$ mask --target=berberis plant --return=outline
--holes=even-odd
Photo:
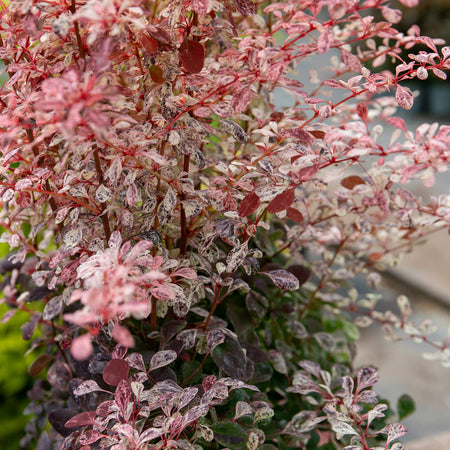
[[[425,79],[429,72],[444,80],[450,65],[450,49],[439,40],[422,36],[415,25],[405,35],[394,28],[402,13],[383,0],[232,0],[16,0],[1,9],[1,55],[8,78],[0,90],[2,239],[13,251],[2,263],[4,301],[10,308],[3,322],[19,310],[30,312],[21,332],[36,356],[29,373],[37,378],[27,413],[33,413],[21,445],[41,449],[333,449],[403,449],[396,440],[406,432],[386,402],[380,402],[372,388],[378,379],[376,368],[353,365],[358,328],[378,323],[391,338],[406,336],[432,346],[429,356],[450,365],[449,341],[433,342],[430,323],[413,324],[408,298],[398,297],[398,313],[377,309],[380,272],[424,236],[450,225],[450,197],[445,195],[422,200],[404,186],[415,179],[430,188],[435,173],[448,170],[450,127],[427,123],[410,133],[395,107],[411,109],[415,96],[403,83],[414,78]],[[367,280],[369,291],[357,292],[354,277]],[[378,69],[387,58],[396,62],[395,72]],[[281,91],[290,93],[290,103],[283,107],[277,99]],[[402,0],[403,7],[415,6],[418,0]],[[386,124],[396,129],[388,137]]]

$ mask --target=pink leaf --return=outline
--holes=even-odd
[[[400,22],[402,18],[402,13],[400,10],[387,7],[388,6],[383,6],[381,9],[382,14],[385,19],[391,23],[395,24]]]
[[[235,94],[232,100],[231,105],[237,113],[244,113],[250,103],[252,98],[252,94],[250,88],[246,88],[241,90],[236,94]]]
[[[194,11],[198,14],[203,15],[207,14],[209,6],[209,0],[191,0],[191,6]]]
[[[108,384],[112,386],[117,386],[121,380],[126,380],[128,377],[129,368],[129,364],[125,360],[121,359],[112,359],[106,366],[103,372],[103,380]]]
[[[123,415],[125,416],[125,412],[127,408],[129,402],[132,396],[132,392],[130,384],[128,380],[122,379],[117,386],[114,397],[115,401],[121,410]]]
[[[80,444],[84,445],[88,445],[93,443],[99,440],[103,435],[100,433],[96,431],[92,430],[86,430],[79,439]]]
[[[325,29],[320,35],[317,41],[317,48],[318,52],[322,54],[326,53],[329,49],[331,44],[332,38],[332,36],[328,29]]]
[[[174,298],[176,294],[174,290],[168,286],[166,285],[160,285],[150,289],[150,291],[151,295],[160,300],[167,300],[172,299]]]
[[[412,108],[414,102],[414,98],[412,93],[409,88],[405,88],[399,85],[397,85],[395,96],[395,98],[400,107],[404,109],[408,110]]]
[[[419,4],[419,0],[399,0],[401,4],[405,5],[404,6],[412,8],[417,6]]]
[[[93,351],[93,347],[90,334],[84,334],[77,337],[72,341],[71,347],[71,351],[74,358],[78,360],[85,360],[91,355]]]
[[[197,274],[193,269],[189,268],[181,268],[177,270],[170,276],[176,276],[185,278],[190,279],[192,280],[197,278]]]
[[[89,425],[93,425],[95,423],[96,413],[95,411],[88,411],[78,414],[70,419],[64,424],[68,428],[73,428],[81,426]]]
[[[133,337],[127,328],[119,325],[116,325],[113,330],[112,333],[113,338],[121,345],[128,348],[133,347],[135,346],[135,342]]]
[[[402,130],[403,132],[407,133],[406,125],[404,120],[402,118],[398,117],[390,117],[386,119],[386,122],[391,125]]]

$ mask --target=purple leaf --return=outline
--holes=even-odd
[[[171,363],[177,358],[177,354],[175,351],[171,350],[165,350],[157,352],[151,359],[149,371],[152,371],[158,369],[158,368],[166,366]]]
[[[117,386],[121,380],[125,380],[128,378],[129,368],[129,364],[125,360],[121,359],[112,359],[106,366],[103,373],[103,380],[108,384],[112,386]]]
[[[209,331],[206,338],[207,342],[208,350],[210,352],[218,345],[222,344],[225,340],[225,336],[223,332],[219,330],[214,329],[214,330]]]

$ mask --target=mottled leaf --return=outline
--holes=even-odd
[[[152,358],[151,358],[149,371],[152,371],[157,369],[168,365],[174,361],[177,357],[177,353],[175,351],[171,350],[164,350],[158,352],[154,354]]]
[[[274,270],[265,272],[261,272],[267,275],[271,279],[275,286],[282,290],[287,292],[292,291],[299,289],[300,284],[296,276],[289,272],[280,268],[279,270]]]
[[[400,107],[404,109],[408,110],[412,108],[414,102],[414,98],[413,94],[409,88],[406,88],[399,85],[397,85],[396,89],[395,98]]]
[[[374,368],[370,367],[365,367],[358,371],[357,378],[357,392],[358,392],[377,383],[379,379],[378,371]]]

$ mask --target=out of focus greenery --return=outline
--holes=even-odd
[[[20,448],[19,442],[24,433],[24,428],[28,418],[22,413],[28,403],[26,393],[32,386],[32,381],[27,370],[33,359],[33,355],[25,356],[29,343],[23,340],[20,327],[29,318],[27,313],[18,312],[6,324],[0,324],[0,443],[0,450],[16,450]],[[0,244],[0,258],[4,258],[10,249],[7,244]],[[6,305],[0,304],[0,318],[9,310]]]

